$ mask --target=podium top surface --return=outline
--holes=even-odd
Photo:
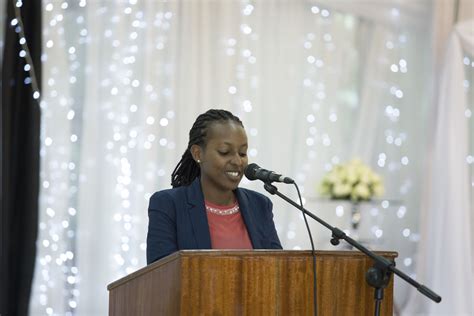
[[[173,261],[184,258],[199,257],[238,257],[242,258],[261,257],[308,257],[312,256],[312,250],[225,250],[216,250],[181,250],[148,265],[124,277],[109,284],[107,288],[109,291],[135,278],[147,273],[152,270],[156,269]],[[316,258],[328,258],[341,257],[341,259],[348,258],[364,258],[371,259],[361,252],[359,251],[316,251]],[[388,251],[375,251],[376,254],[385,257],[393,259],[398,256],[398,252]]]

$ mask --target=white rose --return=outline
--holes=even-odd
[[[351,193],[351,187],[349,184],[340,182],[338,183],[336,183],[333,188],[333,193],[334,197],[339,198],[347,196]]]
[[[358,180],[357,174],[354,169],[350,168],[347,172],[347,176],[346,178],[348,183],[351,184],[355,184]]]
[[[337,176],[336,172],[332,171],[327,175],[327,178],[326,178],[329,183],[334,184],[339,181],[338,174]]]
[[[367,169],[365,168],[361,170],[360,181],[365,184],[369,184],[371,182],[370,171]]]
[[[384,188],[382,184],[378,183],[374,185],[373,188],[374,195],[379,196],[381,196],[384,192]]]
[[[342,168],[338,170],[338,177],[340,181],[346,181],[347,177],[347,170],[346,168]]]
[[[372,173],[372,178],[371,176],[372,183],[376,184],[380,184],[381,182],[381,178],[378,174],[374,173]]]
[[[361,160],[357,158],[353,159],[349,162],[349,165],[354,166],[359,166],[363,165]]]
[[[354,200],[361,198],[359,199],[366,199],[370,198],[370,193],[369,189],[367,185],[362,183],[359,183],[359,184],[355,186],[352,192],[351,197]]]

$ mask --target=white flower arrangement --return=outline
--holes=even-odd
[[[361,201],[366,201],[371,199],[375,196],[380,196],[384,193],[384,188],[381,177],[358,159],[354,159],[343,165],[337,165],[323,177],[319,187],[319,191],[321,195],[330,197],[332,199],[343,199],[350,200],[354,202]]]

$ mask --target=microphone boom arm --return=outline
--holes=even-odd
[[[278,196],[306,214],[307,215],[328,229],[332,232],[331,244],[335,246],[339,244],[341,239],[343,240],[375,261],[374,268],[386,273],[393,273],[398,276],[417,289],[421,293],[435,302],[438,303],[443,299],[436,293],[424,285],[421,284],[416,281],[403,272],[397,269],[394,262],[376,254],[350,237],[340,229],[332,226],[323,220],[278,191],[277,187],[269,183],[265,183],[263,188],[271,194]],[[387,276],[387,283],[389,279]]]

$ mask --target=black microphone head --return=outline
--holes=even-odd
[[[260,170],[260,167],[255,163],[250,163],[245,169],[244,174],[246,177],[248,179],[254,181],[252,180],[257,180],[256,173],[259,168]]]

